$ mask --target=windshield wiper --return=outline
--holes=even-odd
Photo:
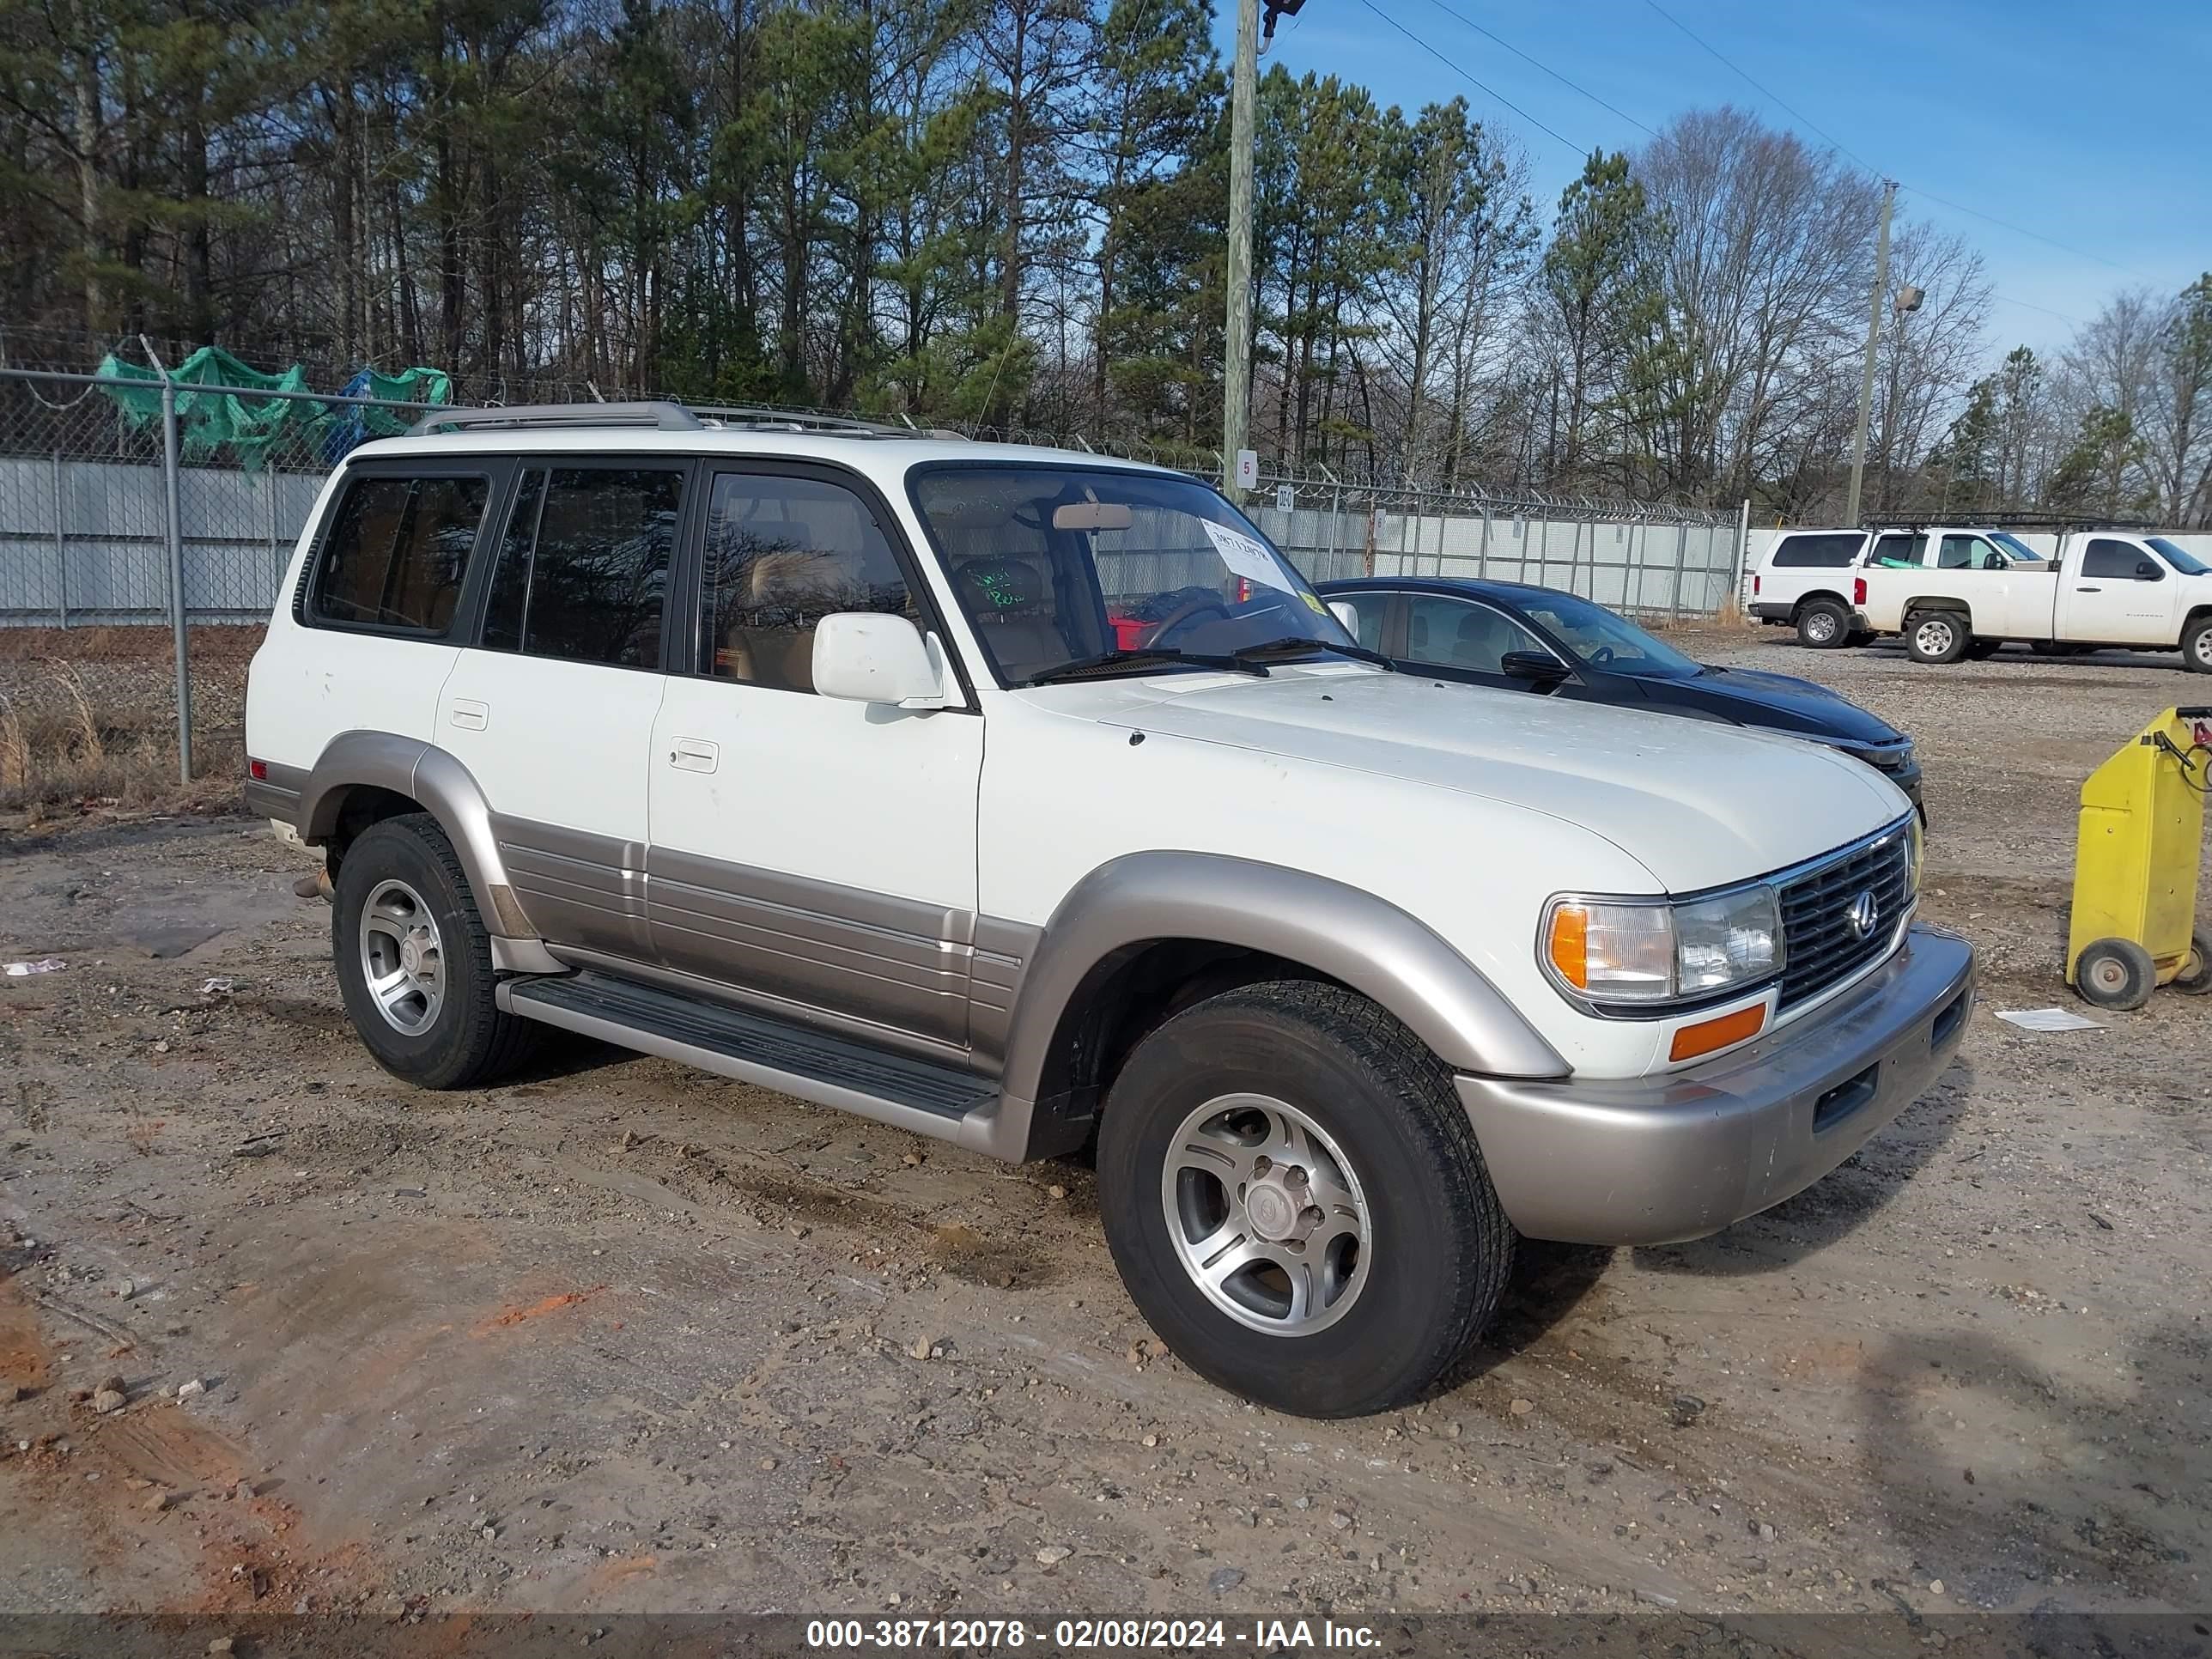
[[[1389,657],[1363,647],[1297,636],[1285,636],[1240,647],[1231,654],[1238,663],[1251,663],[1266,657],[1323,650],[1395,670],[1395,665]]]
[[[1191,653],[1172,647],[1143,647],[1109,652],[1053,665],[1030,676],[1024,684],[1033,686],[1054,683],[1100,671],[1157,663],[1194,666],[1228,672],[1239,672],[1266,678],[1269,671],[1260,663],[1240,660],[1241,657]]]

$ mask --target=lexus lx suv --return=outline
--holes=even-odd
[[[439,413],[408,436],[355,449],[322,491],[252,672],[246,720],[250,800],[325,860],[343,1005],[375,1060],[426,1089],[490,1083],[548,1026],[580,1032],[1012,1160],[1094,1151],[1106,1242],[1138,1310],[1194,1370],[1256,1401],[1309,1416],[1373,1413],[1448,1382],[1495,1310],[1520,1237],[1630,1245],[1691,1239],[1778,1203],[1831,1170],[1929,1085],[1954,1056],[1972,1000],[1974,956],[1960,939],[1916,922],[1920,829],[1905,796],[1858,760],[1786,736],[1434,681],[1376,659],[1230,500],[1187,475],[1092,456],[650,403]]]

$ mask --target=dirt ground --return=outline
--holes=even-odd
[[[1708,659],[1810,674],[1865,701],[1921,739],[1932,822],[1927,911],[1980,945],[1984,992],[1958,1066],[1891,1129],[1805,1195],[1709,1241],[1654,1251],[1528,1249],[1477,1377],[1414,1411],[1338,1425],[1280,1418],[1225,1397],[1159,1352],[1117,1285],[1082,1166],[1011,1167],[662,1062],[572,1044],[516,1085],[441,1097],[408,1091],[369,1062],[339,1012],[324,905],[291,896],[300,858],[239,817],[0,830],[0,957],[64,957],[65,970],[0,982],[0,1610],[760,1611],[953,1618],[1037,1607],[1120,1613],[1984,1609],[2204,1610],[2212,1553],[2206,1286],[2212,1258],[2212,1002],[2166,994],[2088,1033],[2027,1035],[1991,1011],[2073,1003],[2060,981],[2075,789],[2085,773],[2163,704],[2212,698],[2172,657],[1914,667],[1895,651],[1808,654],[1773,630],[1689,635]],[[128,1404],[107,1414],[74,1395],[118,1376]]]

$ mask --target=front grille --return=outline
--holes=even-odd
[[[1822,992],[1880,957],[1893,939],[1906,902],[1910,858],[1907,831],[1902,824],[1881,839],[1856,848],[1778,887],[1786,958],[1778,1005],[1784,1009]],[[1862,893],[1873,895],[1876,919],[1872,929],[1862,937],[1852,925],[1853,907]]]

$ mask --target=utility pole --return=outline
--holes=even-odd
[[[1239,453],[1248,447],[1251,325],[1250,300],[1256,68],[1260,0],[1239,0],[1232,89],[1232,150],[1231,158],[1224,400],[1223,484],[1233,501],[1240,495],[1236,475]]]
[[[1895,180],[1886,180],[1881,206],[1869,325],[1858,403],[1852,461],[1844,519],[1845,526],[1856,529],[1859,526],[1862,485],[1875,375],[1881,321],[1887,283],[1892,212],[1898,185]]]

